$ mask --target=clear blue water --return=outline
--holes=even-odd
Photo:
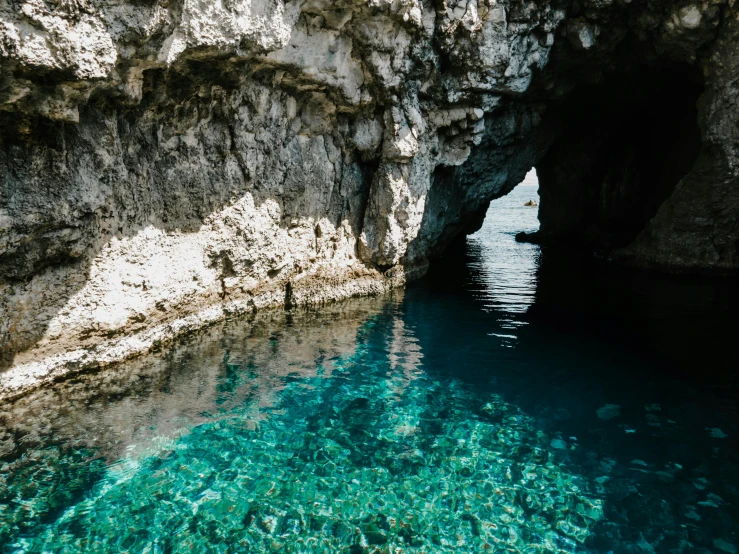
[[[2,552],[451,552],[736,553],[739,546],[739,417],[736,340],[737,295],[733,284],[722,281],[671,279],[624,271],[574,254],[541,252],[537,246],[515,243],[514,233],[537,228],[536,210],[523,204],[536,197],[536,186],[522,186],[493,205],[483,228],[423,281],[386,298],[350,301],[312,312],[259,314],[250,320],[233,321],[192,337],[185,343],[112,370],[71,380],[0,408],[0,542]]]

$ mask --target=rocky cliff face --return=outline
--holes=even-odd
[[[301,305],[387,290],[424,271],[428,262],[456,238],[478,227],[491,199],[508,193],[534,164],[542,170],[541,240],[568,237],[621,247],[617,254],[634,263],[673,269],[735,269],[739,264],[738,108],[739,26],[733,0],[631,2],[626,0],[532,2],[484,0],[0,0],[0,361],[4,396],[73,371],[122,360],[189,330],[264,306]]]

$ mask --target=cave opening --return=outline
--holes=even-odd
[[[554,138],[549,149],[535,164],[540,183],[541,206],[539,211],[540,229],[533,233],[520,233],[519,240],[543,243],[575,243],[590,248],[610,250],[627,246],[635,239],[693,165],[701,149],[701,133],[698,123],[698,101],[703,91],[702,79],[691,68],[679,66],[663,70],[645,70],[613,74],[596,84],[579,85],[562,100],[551,104],[544,119],[544,125],[550,129]]]

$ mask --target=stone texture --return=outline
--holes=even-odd
[[[456,237],[476,229],[491,199],[508,193],[536,163],[558,164],[547,157],[568,135],[560,106],[572,91],[618,74],[691,67],[705,89],[696,114],[702,138],[699,156],[632,245],[621,253],[625,260],[659,267],[736,269],[737,265],[736,86],[739,64],[736,15],[732,1],[630,3],[606,1],[529,3],[512,0],[231,0],[227,2],[92,0],[0,0],[0,366],[0,395],[10,395],[76,370],[98,367],[139,354],[177,336],[230,316],[270,306],[300,306],[389,290],[424,272],[429,258],[441,253]],[[547,180],[542,181],[542,214],[571,210],[569,203],[546,202]]]

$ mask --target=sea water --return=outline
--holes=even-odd
[[[515,233],[537,229],[536,186],[525,184],[492,204],[483,228],[420,282],[384,298],[355,300],[311,311],[273,312],[223,324],[140,360],[55,385],[0,408],[0,543],[3,552],[379,552],[641,553],[645,552],[736,553],[739,546],[739,419],[734,286],[724,281],[686,280],[616,270],[607,260],[543,251],[536,245],[516,243]]]

